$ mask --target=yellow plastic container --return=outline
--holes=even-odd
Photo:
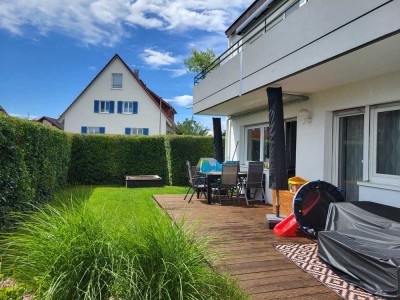
[[[289,178],[288,182],[289,186],[289,190],[293,192],[295,192],[304,184],[310,181],[301,177],[295,176],[297,177],[293,177]]]

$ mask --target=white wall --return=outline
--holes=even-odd
[[[300,110],[305,108],[312,113],[312,122],[303,124],[298,122],[297,129],[296,175],[311,180],[319,179],[332,182],[332,151],[333,111],[342,110],[376,104],[400,101],[400,71],[367,80],[320,92],[310,95],[310,99],[301,103],[284,104],[284,110],[285,119],[295,118]],[[244,164],[245,143],[244,130],[245,126],[268,122],[268,113],[267,108],[265,111],[232,118],[226,123],[231,136],[226,139],[227,154],[233,153],[234,145],[239,141],[237,153],[234,159],[238,159]],[[369,200],[393,205],[400,206],[400,182],[398,187],[387,187],[377,189],[377,185],[360,186],[360,200]],[[372,189],[376,193],[371,193]]]
[[[320,63],[400,29],[400,0],[396,0],[376,10],[385,0],[363,0],[341,1],[314,0],[308,2],[288,17],[251,44],[247,44],[242,53],[242,59],[237,55],[222,66],[214,70],[201,82],[195,86],[193,91],[194,103],[193,113],[197,113],[228,100],[279,80],[309,67]]]
[[[96,127],[105,127],[105,134],[125,134],[125,127],[138,128],[149,128],[149,135],[159,135],[160,113],[159,106],[155,104],[148,94],[144,90],[119,59],[114,59],[111,64],[107,67],[84,93],[72,106],[65,114],[64,131],[79,133],[81,132],[81,126]],[[115,108],[113,114],[94,113],[94,100],[111,100],[115,101]],[[117,101],[138,101],[138,114],[117,114]],[[123,73],[123,89],[112,89],[112,73]],[[161,134],[166,134],[166,118],[164,114],[161,114]]]

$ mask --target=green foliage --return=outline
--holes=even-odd
[[[0,164],[1,168],[0,177],[0,229],[6,229],[13,224],[10,217],[11,212],[25,211],[31,208],[31,205],[36,205],[47,201],[52,198],[57,191],[66,184],[70,153],[70,143],[67,135],[63,132],[38,123],[10,117],[0,113]]]
[[[170,168],[171,180],[173,185],[187,185],[187,176],[186,161],[190,161],[192,165],[196,165],[198,161],[201,157],[214,157],[214,146],[213,137],[206,137],[184,136],[174,136],[168,138],[170,147]]]
[[[191,54],[188,59],[184,60],[184,63],[187,67],[189,72],[194,72],[198,73],[202,72],[209,66],[213,63],[216,58],[216,56],[212,49],[208,49],[205,51],[192,50]]]
[[[164,137],[156,136],[146,137],[116,136],[94,135],[83,135],[77,134],[72,137],[71,165],[69,173],[69,182],[75,184],[123,184],[126,175],[158,175],[162,177],[165,183],[168,183],[167,164]]]
[[[191,119],[187,118],[183,121],[176,124],[176,126],[180,132],[184,135],[207,136],[206,135],[208,134],[209,128],[194,120],[193,116]]]
[[[186,226],[183,222],[176,224],[151,200],[147,189],[97,188],[87,200],[87,191],[78,193],[80,198],[61,208],[45,207],[27,219],[18,231],[12,234],[2,234],[2,271],[33,292],[35,298],[42,299],[150,299],[249,299],[239,288],[237,282],[225,275],[221,275],[209,266],[213,257],[206,240],[194,236],[195,228]],[[130,204],[130,217],[120,217],[123,208],[111,209],[120,201]],[[115,199],[114,205],[109,203],[109,199]],[[99,210],[102,205],[104,209]]]
[[[173,182],[176,185],[187,185],[185,163],[188,159],[194,164],[202,157],[213,157],[213,137],[165,137],[161,136],[141,137],[68,134],[38,123],[11,117],[1,114],[0,119],[0,230],[8,230],[13,223],[11,219],[12,212],[21,212],[31,210],[32,206],[37,206],[48,201],[62,187],[68,183],[77,184],[124,184],[124,176],[129,175],[160,175],[166,184]]]
[[[9,278],[4,277],[4,275],[0,273],[0,299],[3,300],[18,300],[23,299],[24,295],[26,295],[27,291],[23,286],[19,285],[13,280]]]

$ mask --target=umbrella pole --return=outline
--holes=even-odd
[[[279,190],[275,190],[276,198],[276,217],[279,218],[280,216],[280,203],[279,194]]]

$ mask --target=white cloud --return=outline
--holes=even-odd
[[[149,65],[156,68],[161,66],[165,66],[177,63],[178,59],[172,56],[170,52],[163,52],[157,51],[150,49],[145,49],[143,53],[142,54],[142,59]]]
[[[181,68],[175,69],[167,68],[163,68],[162,70],[171,72],[172,73],[172,77],[174,78],[179,77],[188,73],[187,70],[187,68]]]
[[[111,0],[72,0],[68,1],[62,0],[13,0],[13,1],[0,1],[0,28],[18,35],[34,38],[39,35],[45,35],[51,32],[57,32],[75,38],[87,44],[114,45],[127,35],[132,26],[162,30],[179,31],[190,29],[195,29],[212,32],[224,31],[229,25],[247,6],[251,4],[253,0],[233,0],[228,2],[224,0]]]
[[[176,105],[184,107],[186,107],[190,105],[192,105],[193,99],[193,97],[189,95],[184,95],[180,96],[177,96],[171,99],[164,99],[168,102],[176,103]]]

